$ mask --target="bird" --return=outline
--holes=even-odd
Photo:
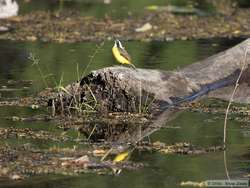
[[[112,50],[114,56],[117,61],[122,64],[127,64],[131,66],[135,69],[136,69],[135,65],[132,63],[130,55],[128,53],[122,45],[120,41],[117,39],[116,39],[113,47]]]

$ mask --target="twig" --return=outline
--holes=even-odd
[[[87,139],[88,142],[96,129],[97,125],[95,123],[95,125]]]
[[[243,63],[240,74],[239,75],[236,81],[234,89],[231,96],[227,107],[224,121],[224,125],[223,140],[223,145],[225,149],[226,143],[226,134],[227,122],[229,110],[234,98],[234,96],[239,85],[239,81],[242,75],[246,65],[246,61],[248,50],[247,48],[245,51],[243,62]]]
[[[94,52],[90,57],[90,59],[81,76],[82,78],[84,76],[87,70],[90,65],[90,63],[91,65],[93,61],[95,56],[97,55],[100,49],[104,46],[105,42],[104,40],[99,46],[97,46]]]
[[[113,150],[112,146],[105,154],[101,159],[100,162],[101,160],[101,162],[105,160],[108,155],[113,151]]]
[[[239,85],[239,82],[245,68],[247,59],[248,48],[246,48],[244,55],[243,64],[241,68],[240,74],[239,75],[236,81],[234,89],[232,93],[227,107],[224,121],[224,125],[223,140],[223,144],[224,150],[226,147],[226,136],[227,122],[229,110],[234,98],[234,96],[236,92]],[[225,149],[224,152],[224,164],[226,175],[228,180],[230,180],[229,172],[227,166],[226,151]]]
[[[139,95],[139,114],[143,113],[142,112],[142,90],[141,79],[139,82],[139,90],[140,88]]]
[[[31,60],[32,64],[32,66],[36,66],[37,70],[38,70],[43,82],[46,87],[48,87],[48,84],[45,78],[46,78],[43,73],[42,70],[39,65],[39,59],[31,52],[29,55],[28,59]]]
[[[229,172],[227,167],[227,163],[226,150],[223,151],[224,167],[227,179],[230,180],[230,177]],[[232,187],[232,186],[231,185],[231,187]]]

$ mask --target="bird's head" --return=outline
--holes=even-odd
[[[115,41],[114,47],[123,48],[124,48],[121,43],[117,38]]]

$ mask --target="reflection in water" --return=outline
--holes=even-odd
[[[25,69],[25,64],[27,64],[27,54],[24,49],[16,47],[15,43],[14,43],[7,41],[1,41],[0,44],[0,79],[17,79],[19,78],[15,78]]]
[[[12,16],[16,16],[18,13],[19,7],[16,1],[14,0],[0,0],[0,19],[7,18]]]
[[[250,6],[250,1],[248,0],[239,0],[237,1],[240,7],[243,8],[249,8]]]

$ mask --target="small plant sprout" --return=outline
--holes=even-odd
[[[35,53],[30,52],[28,59],[32,62],[32,66],[36,66],[37,70],[38,70],[44,84],[48,89],[48,84],[46,80],[46,78],[47,76],[43,73],[41,67],[40,69],[39,60],[34,54]]]

